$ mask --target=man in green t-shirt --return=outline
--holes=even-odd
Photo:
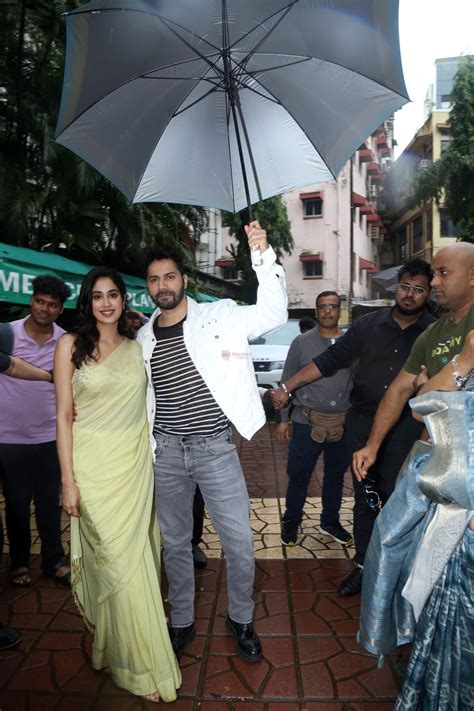
[[[367,444],[353,455],[353,470],[359,481],[364,478],[376,459],[378,451],[386,435],[397,421],[408,399],[413,396],[420,383],[427,381],[423,388],[424,392],[436,388],[436,380],[430,386],[430,379],[435,377],[455,355],[459,354],[470,331],[474,329],[474,243],[458,242],[445,247],[436,254],[433,261],[434,274],[431,285],[436,302],[449,312],[421,334],[415,342],[403,368],[389,387],[377,410]]]

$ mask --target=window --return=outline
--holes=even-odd
[[[422,216],[413,221],[413,253],[421,251],[423,244],[423,223]]]
[[[323,261],[319,260],[314,260],[310,261],[302,261],[303,265],[304,277],[319,277],[323,276]]]
[[[317,198],[303,199],[303,205],[304,217],[322,216],[322,206],[323,202],[320,197],[315,197]]]
[[[223,266],[225,267],[221,267],[222,273],[222,277],[224,280],[228,280],[230,281],[239,279],[238,278],[238,271],[236,266]]]
[[[407,258],[408,254],[407,245],[407,228],[405,227],[398,233],[399,243],[399,261],[404,262]]]
[[[440,237],[458,237],[458,230],[457,226],[450,215],[446,210],[440,210]]]
[[[447,148],[448,147],[451,140],[451,136],[446,135],[442,136],[441,135],[440,144],[440,151],[442,155]]]

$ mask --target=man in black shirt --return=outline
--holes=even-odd
[[[354,322],[343,337],[272,393],[275,407],[280,407],[287,402],[291,391],[347,367],[358,359],[350,398],[351,406],[346,416],[346,437],[351,455],[366,443],[376,409],[385,392],[404,364],[416,339],[427,326],[435,320],[424,308],[429,295],[429,286],[431,275],[430,265],[421,259],[411,259],[399,269],[394,307],[366,314]],[[364,558],[380,503],[384,503],[393,491],[398,472],[410,448],[421,432],[422,426],[411,417],[410,408],[406,406],[400,418],[387,435],[370,473],[369,481],[359,482],[353,476],[355,501],[354,512],[355,568],[341,584],[338,591],[343,597],[360,593]]]

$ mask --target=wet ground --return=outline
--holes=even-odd
[[[10,588],[5,568],[1,574],[0,620],[22,632],[24,641],[14,649],[0,653],[0,711],[46,711],[52,709],[71,711],[126,711],[134,709],[170,708],[179,711],[391,711],[406,658],[406,649],[387,657],[384,668],[377,669],[377,659],[365,653],[356,641],[360,596],[344,599],[335,592],[342,578],[351,570],[351,552],[317,531],[319,523],[321,467],[319,463],[309,493],[300,545],[290,548],[282,546],[279,534],[286,484],[286,445],[276,442],[274,424],[268,424],[250,442],[237,442],[252,502],[252,517],[257,561],[255,626],[261,637],[265,660],[258,664],[249,664],[238,658],[224,625],[227,604],[225,562],[210,522],[206,520],[203,546],[209,557],[208,567],[196,573],[196,615],[197,637],[182,657],[183,684],[175,704],[149,704],[116,687],[106,674],[92,671],[88,663],[92,637],[84,629],[69,592],[56,583],[41,576],[38,557],[39,543],[35,537],[33,547],[34,584],[30,589]],[[350,529],[352,525],[352,493],[348,474],[340,521]],[[68,539],[67,519],[64,520],[64,540]],[[166,580],[162,590],[166,599]]]

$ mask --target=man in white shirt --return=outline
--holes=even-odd
[[[283,325],[287,318],[287,302],[284,273],[259,224],[255,222],[246,227],[250,250],[259,249],[262,257],[261,264],[254,267],[259,281],[256,306],[240,306],[228,299],[217,302],[198,304],[185,295],[187,278],[180,254],[159,249],[148,261],[146,277],[149,293],[159,308],[138,334],[149,379],[147,404],[155,463],[156,508],[164,543],[164,560],[168,579],[171,614],[170,634],[174,650],[178,657],[195,636],[194,617],[194,577],[191,541],[193,520],[192,508],[195,486],[199,485],[226,556],[229,605],[226,626],[236,643],[236,651],[245,661],[258,662],[262,656],[260,642],[252,626],[253,608],[254,555],[248,495],[243,474],[229,426],[231,422],[243,437],[250,439],[266,420],[257,388],[248,340]]]

